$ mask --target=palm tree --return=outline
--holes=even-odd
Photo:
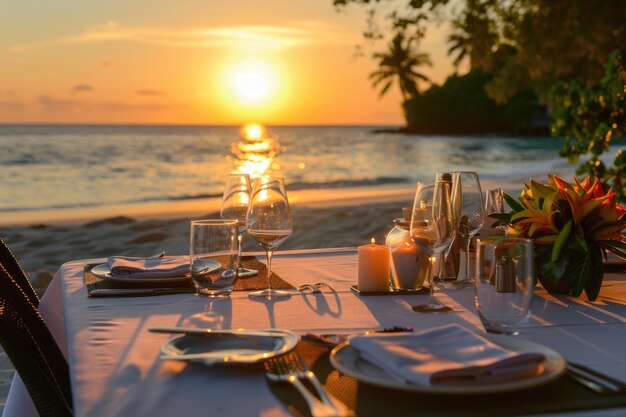
[[[413,49],[413,43],[418,41],[416,37],[409,37],[405,42],[405,36],[404,32],[400,32],[395,35],[393,39],[389,44],[389,50],[386,52],[377,52],[372,57],[378,61],[379,69],[371,73],[369,77],[372,81],[373,87],[377,87],[380,83],[384,83],[379,96],[386,94],[396,78],[405,101],[417,96],[420,94],[417,84],[418,80],[430,82],[427,76],[417,71],[415,68],[426,65],[432,66],[432,62],[428,54],[424,53],[415,53]]]
[[[493,53],[492,46],[496,44],[498,40],[498,36],[492,22],[489,17],[490,3],[477,0],[473,1],[468,1],[469,6],[462,16],[452,21],[453,32],[448,38],[448,42],[450,46],[448,50],[448,55],[456,55],[453,63],[457,68],[465,58],[469,58],[470,68],[488,70],[493,63]]]

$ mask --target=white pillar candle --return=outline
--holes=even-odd
[[[392,260],[393,286],[399,289],[416,289],[421,287],[428,272],[429,264],[429,259],[428,255],[418,249],[414,243],[410,242],[404,242],[404,245],[394,249],[391,253]]]
[[[360,291],[368,292],[377,291],[389,291],[390,255],[390,251],[388,247],[376,244],[373,237],[370,244],[358,247],[358,287]]]

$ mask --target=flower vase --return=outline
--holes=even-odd
[[[538,279],[542,286],[547,292],[551,294],[562,295],[570,295],[571,291],[569,286],[565,281],[561,281],[554,283],[549,279],[538,273]]]
[[[536,257],[535,262],[535,267],[538,280],[546,291],[552,294],[559,295],[566,295],[577,297],[584,291],[588,300],[592,302],[597,299],[602,284],[604,272],[602,265],[602,253],[600,248],[591,246],[587,252],[578,252],[573,260],[571,255],[567,260],[562,260],[552,263],[546,263],[545,259],[540,256]],[[545,267],[550,264],[550,268]]]

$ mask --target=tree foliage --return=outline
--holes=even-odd
[[[369,76],[374,87],[383,84],[380,94],[382,96],[387,92],[396,78],[402,94],[405,101],[410,99],[419,95],[418,81],[429,82],[429,78],[417,70],[418,67],[426,65],[432,65],[429,55],[424,53],[417,53],[414,46],[418,40],[413,36],[406,38],[403,31],[396,33],[396,34],[388,46],[388,51],[374,53],[373,57],[378,61],[379,69],[373,72]]]
[[[401,30],[414,33],[418,39],[424,36],[427,21],[441,19],[441,14],[452,13],[446,17],[451,20],[453,31],[449,38],[451,54],[456,54],[457,63],[469,57],[473,69],[479,69],[492,75],[492,79],[486,87],[488,94],[500,104],[529,87],[545,102],[550,87],[557,82],[577,78],[587,83],[596,83],[602,76],[602,65],[606,62],[611,51],[626,44],[626,10],[623,0],[466,0],[459,7],[452,11],[448,0],[334,0],[335,7],[345,7],[350,4],[359,4],[369,8],[368,26],[364,33],[367,39],[381,39],[385,30],[395,33]],[[387,14],[380,16],[376,11],[390,7],[395,5]],[[386,25],[379,22],[386,21]]]
[[[577,79],[556,83],[548,94],[552,116],[551,130],[553,135],[566,139],[560,155],[567,158],[570,163],[578,163],[581,155],[591,154],[590,158],[579,166],[576,174],[581,175],[588,174],[599,179],[605,184],[613,187],[621,201],[626,201],[626,154],[621,149],[617,151],[612,166],[607,167],[599,156],[609,150],[611,143],[626,136],[626,71],[624,67],[623,54],[614,50],[604,68],[605,73],[600,82],[594,85],[588,85],[582,79]]]
[[[405,102],[403,106],[407,122],[406,131],[420,133],[457,134],[535,134],[539,133],[537,128],[532,125],[532,117],[536,102],[536,98],[529,89],[511,99],[506,105],[498,104],[486,94],[484,87],[491,79],[489,75],[479,70],[474,70],[462,76],[455,74],[449,77],[443,85],[432,87],[423,94]]]
[[[611,167],[606,167],[599,156],[609,149],[610,144],[626,134],[624,115],[624,74],[619,54],[608,56],[616,49],[626,53],[626,6],[623,0],[461,0],[454,2],[447,0],[333,0],[337,8],[359,3],[370,9],[365,37],[370,40],[382,39],[385,28],[393,34],[402,31],[414,34],[418,40],[425,35],[427,21],[441,19],[442,15],[451,22],[452,32],[448,39],[449,51],[456,65],[468,59],[472,69],[488,74],[491,78],[484,85],[485,93],[498,104],[509,102],[530,89],[542,103],[550,105],[552,128],[552,135],[565,138],[565,145],[560,154],[573,163],[578,162],[580,155],[591,153],[591,158],[579,167],[577,174],[590,174],[616,189],[622,201],[626,200],[624,173],[626,156],[622,151],[618,151]],[[421,100],[413,101],[404,106],[409,121],[409,109]],[[391,7],[391,11],[381,17],[377,12]]]

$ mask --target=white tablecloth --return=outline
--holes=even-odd
[[[228,370],[159,360],[159,348],[171,335],[148,333],[147,328],[154,326],[189,326],[219,329],[236,328],[284,328],[299,332],[353,332],[393,326],[410,326],[421,329],[454,322],[482,332],[482,327],[475,311],[472,289],[442,293],[437,296],[455,309],[455,314],[425,315],[412,312],[411,306],[426,301],[426,295],[359,297],[348,287],[356,281],[356,251],[336,250],[331,252],[309,251],[279,252],[273,263],[276,272],[295,286],[305,282],[329,282],[337,289],[337,294],[296,294],[288,300],[250,300],[245,292],[234,292],[230,298],[214,300],[187,294],[129,298],[87,298],[83,278],[84,261],[66,263],[57,273],[41,304],[40,310],[69,360],[76,417],[146,416],[153,417],[179,415],[188,417],[209,415],[232,416],[291,416],[290,412],[271,394],[263,375],[236,367]],[[599,302],[591,304],[579,299],[555,298],[538,289],[532,306],[533,318],[520,336],[553,347],[570,360],[589,365],[626,382],[626,276],[607,274]],[[12,385],[4,416],[37,415],[18,379]],[[596,416],[626,415],[626,409],[595,411]]]

